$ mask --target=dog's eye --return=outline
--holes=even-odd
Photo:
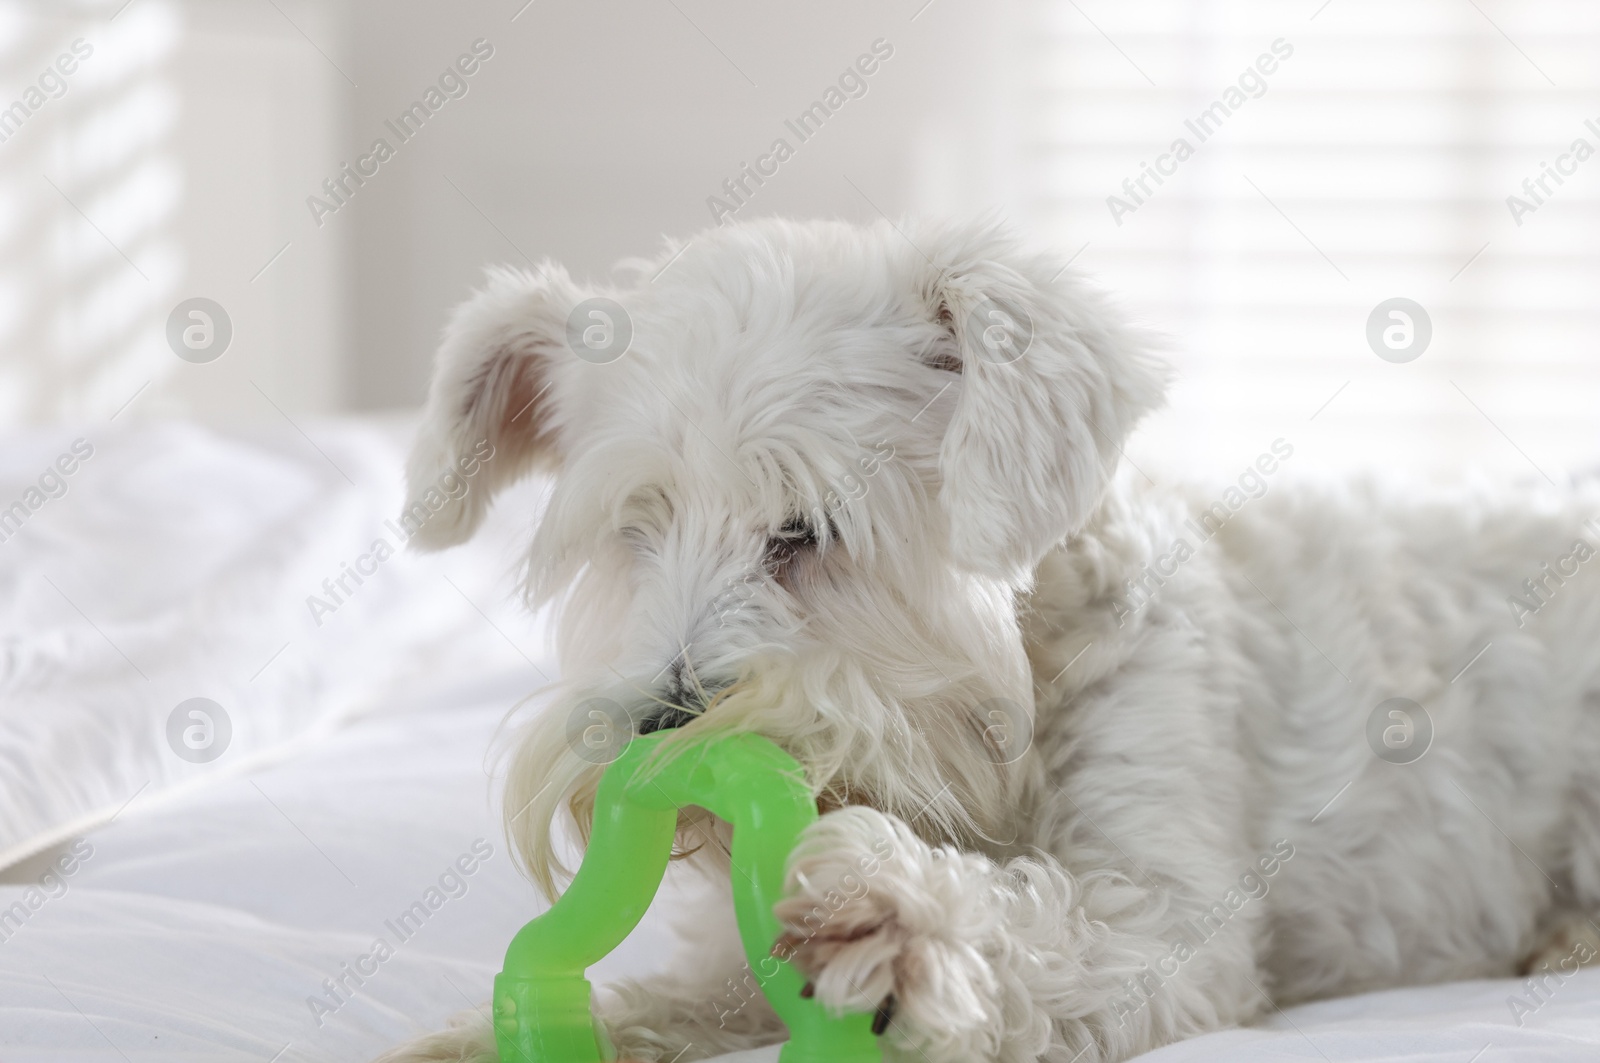
[[[795,517],[788,520],[767,542],[765,561],[769,568],[780,569],[791,561],[796,555],[805,550],[814,548],[818,541],[816,531],[804,518]]]

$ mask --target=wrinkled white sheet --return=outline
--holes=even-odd
[[[461,592],[444,580],[440,559],[405,552],[399,525],[404,427],[347,423],[244,433],[214,431],[181,422],[121,428],[100,425],[73,432],[36,432],[0,439],[0,867],[107,818],[137,793],[146,801],[289,752],[408,681],[438,647],[480,618]],[[217,741],[230,726],[222,757],[193,764],[174,754],[165,725],[176,707],[192,698],[206,698],[222,708],[205,740]],[[504,593],[497,575],[481,571],[494,551],[479,548],[452,561],[457,583]],[[397,552],[379,564],[372,548],[381,539]]]
[[[10,1063],[361,1061],[486,999],[506,942],[539,907],[505,851],[484,758],[498,721],[552,672],[536,624],[507,601],[515,521],[503,511],[482,546],[442,554],[424,580],[395,571],[393,588],[373,587],[375,607],[319,666],[340,691],[314,683],[315,669],[248,702],[246,715],[287,742],[275,756],[229,769],[229,756],[186,770],[187,788],[139,795],[115,818],[0,874],[0,912],[27,898],[45,898],[20,921],[0,919],[0,1060]],[[1517,982],[1481,982],[1394,991],[1294,1008],[1256,1027],[1198,1039],[1148,1055],[1152,1063],[1247,1063],[1294,1060],[1340,1063],[1475,1063],[1600,1060],[1600,971],[1571,980],[1519,1028],[1507,1003]],[[193,601],[228,601],[205,591],[227,575],[220,558],[254,556],[243,544],[261,541],[256,524],[210,517],[198,502],[178,513],[189,523],[216,520],[214,554],[162,552],[159,519],[70,521],[36,552],[79,592],[107,582],[108,633],[126,648],[171,647],[170,632],[139,614],[116,620],[117,581],[126,575],[169,604],[172,630],[180,630]],[[15,622],[26,604],[1,596],[13,622],[8,649],[30,667],[50,655],[99,654],[95,667],[7,673],[50,677],[33,704],[83,729],[82,707],[112,704],[103,694],[142,682],[54,611],[63,633],[45,637]],[[250,467],[263,458],[184,429],[164,441],[171,464],[127,471],[129,508],[147,497],[175,498],[160,471],[202,468],[221,491],[232,463],[236,491],[270,490]],[[187,666],[201,676],[216,655],[257,666],[284,636],[252,627],[246,614],[211,631],[206,653],[163,656],[179,689]],[[651,916],[632,939],[593,973],[598,981],[660,968],[676,946]],[[393,949],[342,1001],[329,1001],[324,983],[372,954],[379,938]],[[372,450],[371,468],[399,458],[399,441],[365,429],[348,430]],[[28,766],[39,777],[85,765],[68,744]],[[67,876],[39,880],[79,836],[93,849]],[[13,565],[0,576],[36,606],[49,587]],[[415,902],[438,901],[420,927],[402,934],[391,924]],[[269,719],[278,700],[319,696],[315,711],[282,703],[293,725]],[[112,763],[145,767],[154,742],[139,752],[111,750]],[[270,445],[291,469],[316,454],[294,455],[291,439]],[[390,515],[354,508],[350,528]],[[685,894],[667,890],[657,909],[683,903]],[[775,1047],[739,1057],[773,1063]],[[158,579],[151,557],[162,559],[170,589]],[[124,794],[102,787],[85,804]],[[252,589],[237,599],[247,605],[267,599]],[[220,462],[184,452],[210,446]],[[53,455],[58,440],[45,440],[36,452]],[[313,433],[327,447],[338,433]]]
[[[7,1062],[133,1060],[257,1061],[278,1059],[360,1061],[464,1008],[483,1003],[510,936],[539,910],[531,886],[514,870],[501,838],[482,761],[493,731],[506,711],[541,682],[530,666],[511,653],[489,680],[459,682],[448,693],[392,704],[382,716],[368,716],[297,759],[143,810],[137,801],[113,823],[87,835],[94,852],[26,922],[0,941],[0,1058]],[[338,978],[382,938],[394,951],[330,1013],[307,1002],[327,998],[323,979]],[[647,970],[666,952],[666,938],[643,929],[602,970]],[[0,908],[15,902],[42,871],[38,859],[7,872]],[[428,903],[430,887],[438,906],[419,927],[395,922],[416,901]]]

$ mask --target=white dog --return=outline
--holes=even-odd
[[[1579,931],[1600,908],[1600,603],[1591,569],[1600,495],[1573,489],[1391,495],[1373,487],[1314,490],[1271,481],[1293,444],[1274,440],[1221,499],[1150,485],[1118,472],[1121,447],[1138,420],[1161,401],[1168,371],[1142,336],[1057,258],[1027,252],[995,226],[898,228],[768,222],[719,228],[665,252],[629,289],[583,289],[557,266],[500,271],[456,313],[445,338],[410,481],[425,486],[486,440],[498,455],[473,489],[423,528],[434,547],[468,539],[497,489],[542,466],[557,480],[527,557],[529,600],[558,603],[562,679],[549,710],[519,742],[506,798],[510,831],[539,886],[559,889],[552,821],[570,812],[582,827],[602,764],[573,734],[598,705],[618,707],[637,731],[748,729],[772,738],[805,764],[825,813],[793,856],[781,943],[827,1006],[875,1012],[889,1059],[943,1061],[1110,1061],[1255,1017],[1277,1004],[1401,984],[1511,974],[1531,958],[1546,979],[1596,955]],[[666,980],[622,986],[600,1002],[600,1015],[624,1059],[688,1060],[783,1039],[783,1029],[746,976],[728,913],[696,913],[700,962]],[[471,1014],[389,1059],[494,1059],[488,1020]],[[684,820],[684,847],[716,860],[715,824]]]

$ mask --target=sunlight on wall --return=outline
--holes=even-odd
[[[169,0],[143,0],[118,14],[115,3],[87,5],[70,15],[15,0],[0,2],[0,60],[12,75],[0,104],[23,116],[0,147],[0,423],[109,415],[172,361],[162,357],[160,320],[185,268],[185,256],[171,229],[183,192],[183,172],[170,144],[179,109],[179,94],[164,69],[181,36],[180,14]]]
[[[334,0],[95,0],[47,6],[47,0],[0,0],[0,323],[0,427],[55,421],[192,417],[220,422],[273,421],[328,412],[340,405],[345,347],[345,226],[315,227],[307,217],[303,200],[340,149],[350,86],[328,57],[342,45],[344,17]],[[228,317],[230,343],[213,358],[188,359],[168,345],[167,324],[176,307],[192,299],[208,299]],[[45,72],[64,51],[69,56],[63,81]],[[8,107],[15,99],[19,125],[7,136]],[[35,107],[25,94],[46,80]]]

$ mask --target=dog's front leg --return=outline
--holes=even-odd
[[[775,952],[793,957],[819,1001],[840,1009],[873,1010],[893,1057],[937,1063],[1020,1063],[1043,1058],[1078,1063],[1111,1063],[1198,1032],[1243,1020],[1266,1001],[1248,1002],[1238,988],[1255,976],[1227,969],[1242,965],[1239,950],[1217,949],[1163,978],[1151,963],[1169,952],[1170,924],[1146,891],[1115,875],[1081,883],[1051,858],[1014,860],[1002,865],[979,854],[929,846],[899,820],[869,808],[853,807],[830,813],[808,830],[790,865],[790,892],[776,909],[787,930]]]

